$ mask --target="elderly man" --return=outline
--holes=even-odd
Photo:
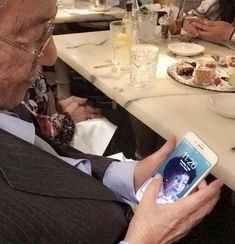
[[[171,204],[161,205],[156,204],[156,197],[161,185],[161,177],[156,177],[148,188],[133,217],[132,210],[126,202],[135,202],[135,192],[168,155],[175,145],[175,139],[170,139],[161,150],[139,162],[118,162],[81,153],[68,147],[64,148],[57,147],[35,129],[33,125],[16,117],[11,113],[7,111],[19,104],[28,88],[33,84],[38,65],[52,65],[56,59],[56,50],[51,36],[53,28],[53,19],[56,14],[56,0],[0,0],[0,51],[1,55],[0,66],[0,169],[0,192],[1,197],[0,206],[0,243],[115,243],[122,240],[129,243],[168,243],[173,242],[182,237],[206,215],[210,212],[218,200],[221,186],[221,182],[217,180],[207,185],[204,181],[200,184],[197,191],[181,200]]]

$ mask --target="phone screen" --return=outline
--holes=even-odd
[[[157,174],[162,175],[163,179],[162,187],[159,194],[157,198],[157,203],[166,203],[173,202],[190,192],[200,180],[208,171],[213,165],[205,159],[205,157],[199,153],[199,151],[184,138],[177,146],[175,149],[159,168],[154,172],[153,177]],[[144,192],[148,184],[151,182],[152,178],[144,183],[140,190]]]

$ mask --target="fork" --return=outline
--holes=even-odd
[[[65,47],[68,49],[71,49],[78,48],[85,45],[90,45],[101,46],[102,45],[108,41],[108,39],[104,39],[106,40],[102,40],[101,42],[97,43],[92,42],[88,43],[85,43],[78,45]]]

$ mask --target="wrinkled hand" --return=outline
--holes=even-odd
[[[87,99],[74,96],[71,96],[70,98],[64,99],[58,101],[58,104],[63,112],[68,112],[74,122],[75,123],[83,121],[89,119],[98,118],[102,117],[100,109],[91,107],[92,106],[87,105]]]
[[[137,164],[135,168],[135,172],[134,181],[135,191],[137,191],[142,185],[152,174],[156,168],[158,168],[171,152],[175,147],[176,143],[176,141],[175,137],[171,137],[167,141],[162,148],[153,154],[142,160]]]
[[[194,22],[192,24],[194,27],[198,29],[198,36],[203,39],[207,40],[218,41],[224,41],[229,40],[231,35],[235,28],[230,23],[222,21],[204,21],[204,23]]]
[[[191,229],[201,221],[203,217],[210,213],[217,201],[218,201],[222,184],[218,179],[207,185],[205,181],[203,181],[199,184],[197,192],[192,193],[192,194],[173,203],[159,204],[156,203],[156,195],[158,195],[162,183],[162,179],[158,174],[147,188],[132,220],[125,238],[129,243],[142,244],[157,243],[159,244],[172,243],[178,240],[188,233]]]

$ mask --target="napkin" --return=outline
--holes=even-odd
[[[115,159],[123,162],[126,161],[134,161],[136,160],[126,158],[124,154],[122,153],[124,152],[120,152],[109,156],[107,157],[110,158]]]
[[[117,127],[108,120],[105,118],[95,118],[97,119],[92,119],[80,122],[75,124],[75,131],[73,139],[70,145],[75,148],[85,153],[93,154],[102,156],[112,137]]]

